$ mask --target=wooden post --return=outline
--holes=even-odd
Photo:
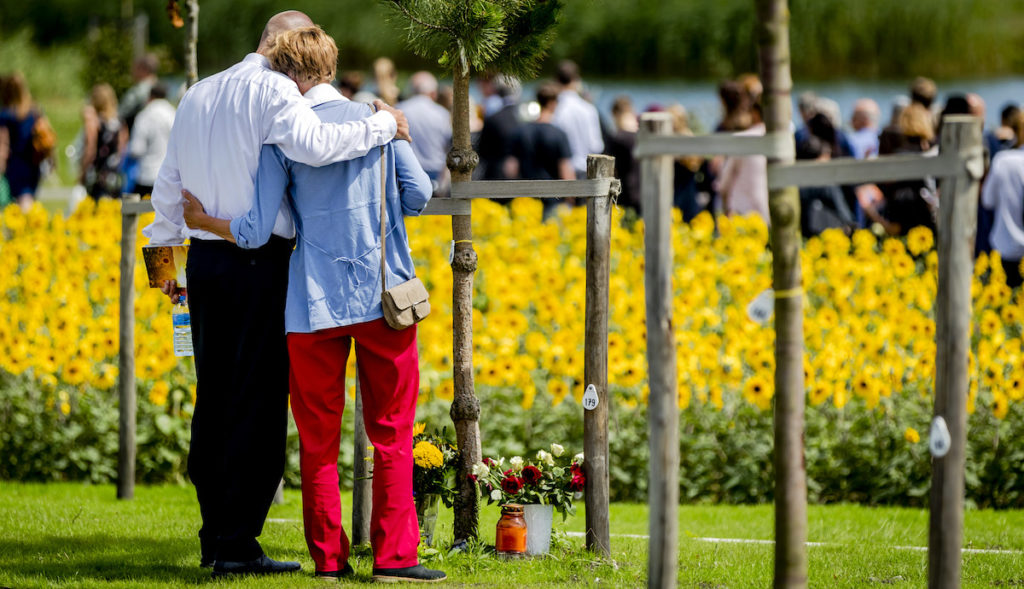
[[[950,438],[948,454],[933,457],[930,508],[928,585],[930,589],[955,589],[960,587],[961,554],[965,479],[966,403],[969,385],[968,356],[970,346],[971,288],[973,273],[973,250],[976,230],[978,189],[982,171],[982,128],[980,119],[967,116],[950,116],[942,123],[941,152],[956,153],[968,159],[967,164],[951,170],[952,175],[943,179],[941,185],[942,203],[939,209],[938,240],[938,287],[936,305],[936,346],[934,420],[944,419]]]
[[[677,570],[679,471],[679,421],[675,347],[672,316],[673,302],[673,267],[671,207],[673,183],[673,162],[670,156],[645,157],[641,163],[641,189],[645,236],[645,290],[649,387],[648,410],[650,455],[649,466],[649,544],[648,587],[669,589],[676,586]],[[641,116],[639,142],[643,141],[645,135],[669,135],[672,129],[671,115],[665,113],[648,113]]]
[[[185,60],[186,80],[186,87],[189,88],[198,81],[197,47],[198,39],[198,27],[199,5],[198,0],[186,0]]]
[[[475,464],[481,462],[482,456],[479,427],[480,405],[474,390],[472,303],[474,274],[477,266],[477,258],[472,242],[471,215],[452,215],[452,232],[455,248],[452,264],[453,276],[453,362],[454,396],[450,412],[455,427],[459,454],[457,476],[458,491],[454,501],[454,539],[456,543],[477,537],[479,510],[476,487],[469,477]],[[447,162],[453,182],[469,182],[479,158],[472,148],[469,130],[469,72],[455,60],[453,88],[453,146],[448,155]]]
[[[774,588],[801,589],[807,587],[807,497],[803,442],[805,398],[803,383],[803,336],[801,248],[799,192],[795,186],[772,190],[769,194],[776,340],[775,345],[776,366],[774,384],[775,544]],[[759,53],[763,83],[764,119],[767,134],[783,134],[790,147],[788,154],[774,154],[768,158],[768,165],[791,164],[794,158],[793,141],[790,129],[792,115],[788,4],[786,0],[757,0]]]
[[[609,289],[611,223],[611,196],[587,199],[586,289],[584,387],[593,385],[597,390],[598,404],[592,409],[584,409],[584,451],[586,527],[586,546],[590,550],[606,557],[610,555],[608,415],[608,397],[607,392]],[[614,157],[600,155],[589,155],[587,161],[587,175],[589,179],[610,177],[614,175]]]
[[[120,263],[119,338],[119,442],[117,499],[133,499],[135,482],[136,438],[136,391],[135,368],[135,340],[134,335],[135,317],[134,304],[135,298],[134,273],[136,258],[136,237],[138,222],[138,212],[122,212],[121,258]],[[140,201],[139,195],[123,195],[122,204]]]
[[[352,541],[354,545],[366,544],[370,542],[370,520],[372,509],[372,480],[367,460],[369,442],[363,419],[363,406],[357,368],[356,373],[355,427],[354,446],[354,467],[352,525]]]

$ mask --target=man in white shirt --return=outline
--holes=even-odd
[[[312,165],[322,165],[361,156],[396,137],[408,138],[408,126],[401,112],[379,103],[381,111],[365,120],[337,125],[322,123],[291,79],[271,70],[264,54],[277,33],[314,24],[305,14],[288,10],[269,19],[256,53],[247,55],[242,62],[191,87],[179,104],[165,159],[157,177],[152,197],[156,220],[143,231],[153,245],[174,244],[191,237],[186,273],[197,378],[197,389],[187,470],[197,492],[203,524],[199,532],[202,566],[214,566],[214,575],[283,573],[300,569],[297,562],[278,562],[266,557],[257,540],[284,469],[287,428],[288,363],[284,324],[288,266],[296,232],[285,207],[278,213],[271,241],[262,248],[243,250],[211,233],[189,230],[184,223],[182,188],[203,196],[208,213],[228,219],[246,214],[253,204],[256,172],[262,144],[277,144],[288,158]],[[169,281],[162,289],[177,302],[177,286]]]
[[[175,108],[166,100],[167,90],[163,84],[158,83],[151,88],[149,101],[136,117],[131,133],[128,148],[129,153],[138,163],[137,180],[134,191],[142,195],[151,194],[158,172],[166,154],[169,139],[175,116]]]
[[[574,62],[566,60],[559,64],[556,74],[556,79],[561,86],[561,91],[558,97],[558,105],[554,115],[553,124],[564,131],[568,138],[572,156],[572,163],[578,179],[586,178],[586,163],[588,154],[602,154],[604,149],[599,116],[596,108],[580,96],[580,77],[578,67]]]
[[[447,109],[437,103],[438,89],[438,81],[434,75],[426,71],[420,71],[412,75],[410,83],[414,96],[396,105],[408,117],[411,134],[417,138],[412,145],[413,151],[424,170],[433,182],[436,194],[438,187],[448,186],[446,158],[452,139],[451,115]]]

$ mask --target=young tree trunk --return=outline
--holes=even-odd
[[[185,54],[186,84],[189,88],[198,81],[197,49],[198,35],[198,27],[199,5],[198,0],[186,0],[187,11],[186,19]]]
[[[775,553],[774,588],[805,588],[807,584],[807,562],[806,547],[807,529],[806,478],[803,449],[805,400],[803,382],[802,272],[800,264],[801,236],[799,228],[800,211],[798,190],[794,187],[771,190],[769,198],[775,303],[776,356],[774,422],[775,506]],[[789,46],[789,13],[787,0],[757,0],[759,23],[759,45],[766,133],[786,133],[791,151],[786,157],[769,157],[769,163],[791,163],[793,159],[792,135],[789,131],[792,113],[790,96],[792,87]]]
[[[478,259],[472,245],[471,215],[453,215],[452,220],[452,232],[455,243],[455,254],[452,262],[453,278],[453,359],[454,397],[450,412],[456,430],[459,458],[457,477],[458,491],[454,504],[454,538],[456,542],[477,537],[478,527],[478,503],[474,484],[469,478],[473,465],[482,460],[479,426],[480,406],[474,391],[472,312],[473,281]],[[471,146],[469,126],[469,70],[457,63],[454,68],[453,107],[452,119],[453,131],[453,145],[447,159],[453,183],[469,181],[479,158]]]

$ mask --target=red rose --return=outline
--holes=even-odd
[[[511,495],[520,492],[523,486],[523,479],[518,477],[510,476],[502,480],[502,488],[504,492]]]
[[[582,492],[585,487],[585,477],[581,475],[573,476],[569,483],[569,490],[576,492]]]
[[[472,483],[476,483],[477,481],[477,476],[473,474],[468,474],[467,477]]]
[[[532,485],[539,483],[542,478],[542,472],[536,466],[530,465],[525,467],[522,472],[522,478],[525,484]]]
[[[490,466],[495,462],[491,459],[486,457],[482,459],[482,462],[489,467]]]
[[[573,463],[570,468],[572,477],[569,483],[569,490],[576,492],[580,492],[584,490],[585,482],[586,478],[582,468],[577,464]]]

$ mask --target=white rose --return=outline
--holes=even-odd
[[[492,501],[499,501],[501,498],[501,490],[499,489],[495,489],[490,492],[490,497]]]
[[[556,457],[560,457],[564,452],[564,447],[556,443],[551,443],[551,454]]]
[[[522,469],[524,465],[524,459],[519,456],[513,456],[509,461],[510,465],[514,471],[518,471]]]
[[[549,466],[554,466],[554,460],[553,456],[549,453],[543,450],[539,450],[536,456],[538,461],[546,464]]]
[[[584,454],[582,453],[578,453],[580,454],[575,455],[573,459],[573,463],[583,464],[584,460]]]
[[[472,474],[478,477],[482,477],[488,475],[489,469],[487,465],[481,462],[480,463],[474,464],[472,468]]]

